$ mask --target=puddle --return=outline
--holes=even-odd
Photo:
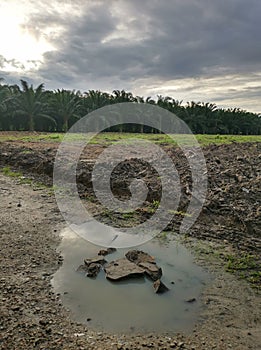
[[[55,273],[52,283],[56,293],[60,293],[63,305],[71,311],[73,320],[87,324],[89,328],[111,332],[120,332],[185,331],[191,329],[199,317],[199,313],[202,306],[200,302],[200,296],[205,284],[210,280],[210,275],[193,261],[193,257],[185,247],[177,242],[172,242],[167,245],[154,240],[133,249],[140,249],[155,257],[157,263],[163,270],[162,282],[171,290],[164,294],[155,294],[153,289],[152,282],[147,279],[137,278],[130,281],[110,282],[106,279],[102,270],[96,279],[89,279],[75,270],[82,263],[84,258],[95,256],[101,248],[81,238],[68,228],[61,233],[63,238],[60,247],[60,251],[64,258],[63,266]],[[130,249],[118,249],[115,253],[105,256],[106,261],[110,261],[124,256],[126,252]],[[193,302],[186,301],[193,298],[197,299]]]

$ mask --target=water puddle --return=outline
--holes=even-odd
[[[171,290],[163,294],[155,294],[151,281],[146,278],[137,278],[130,281],[110,282],[105,278],[105,274],[102,270],[96,279],[91,279],[75,271],[85,258],[96,256],[101,247],[96,246],[81,238],[68,228],[61,233],[63,238],[60,247],[64,259],[63,266],[55,273],[52,283],[56,293],[60,293],[63,305],[70,310],[75,321],[87,324],[90,328],[112,332],[120,332],[185,331],[192,328],[199,316],[201,306],[200,299],[200,293],[210,278],[209,274],[203,269],[194,263],[193,257],[185,247],[176,241],[171,242],[166,245],[156,240],[151,241],[136,248],[148,253],[156,258],[156,262],[163,270],[162,282]],[[108,262],[124,256],[129,249],[119,249],[114,253],[105,257]]]

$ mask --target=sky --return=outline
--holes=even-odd
[[[91,89],[111,92],[115,89],[129,91],[136,95],[154,98],[158,95],[169,96],[184,103],[188,101],[216,103],[218,107],[231,108],[237,107],[261,114],[261,0],[86,0],[52,0],[49,5],[47,1],[33,0],[0,0],[0,77],[8,84],[18,83],[21,78],[36,86],[44,82],[46,89],[72,89],[86,91]]]

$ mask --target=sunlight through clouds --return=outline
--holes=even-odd
[[[54,49],[45,39],[41,38],[37,39],[26,30],[21,27],[26,18],[27,12],[27,8],[22,6],[21,3],[15,2],[5,2],[0,5],[0,32],[2,33],[0,37],[0,53],[5,59],[3,70],[12,71],[27,70],[36,68],[40,65],[43,58],[43,54],[48,51]]]

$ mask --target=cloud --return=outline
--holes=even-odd
[[[148,95],[152,92],[149,83],[164,94],[170,92],[170,83],[173,91],[183,97],[187,92],[188,100],[204,92],[199,100],[227,101],[227,92],[231,98],[229,101],[242,104],[250,98],[258,109],[257,97],[258,89],[246,87],[246,81],[261,71],[260,21],[261,5],[260,0],[217,0],[213,1],[205,0],[160,0],[135,0],[85,1],[64,2],[54,1],[48,7],[40,1],[28,13],[27,19],[23,24],[23,29],[28,31],[38,38],[43,37],[55,48],[43,55],[43,63],[38,67],[28,72],[28,76],[44,81],[50,89],[60,87],[82,89],[100,89],[109,91],[122,88],[137,91],[142,95]],[[228,76],[244,77],[236,80],[240,85],[235,93],[231,92]],[[197,78],[205,89],[198,89]],[[215,87],[210,83],[212,81],[219,85]],[[224,94],[217,88],[222,87]]]
[[[6,58],[2,55],[0,55],[0,69],[18,70],[23,69],[24,69],[24,65],[22,63],[15,59],[8,59]]]

